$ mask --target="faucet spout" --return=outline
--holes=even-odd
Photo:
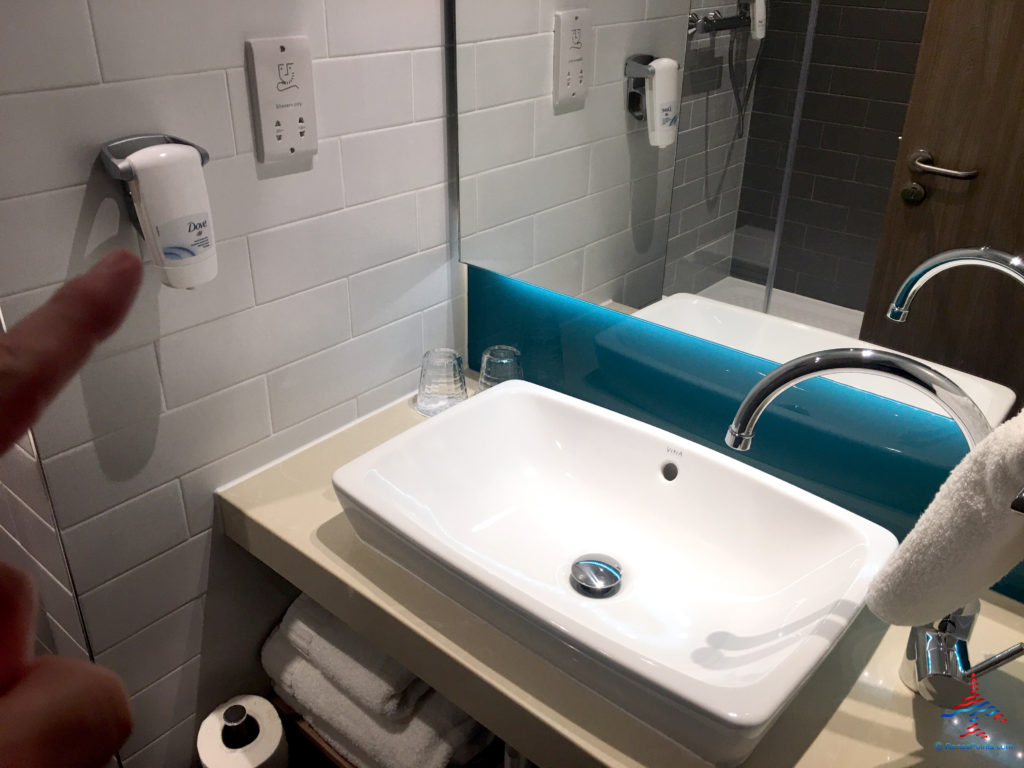
[[[747,451],[753,439],[754,427],[763,412],[773,400],[792,385],[827,373],[858,372],[879,374],[907,382],[940,404],[962,431],[971,449],[992,430],[989,422],[974,401],[952,380],[913,358],[882,350],[853,348],[826,350],[802,356],[782,364],[754,386],[740,405],[726,435],[725,443],[736,450]]]
[[[976,248],[955,249],[941,253],[924,261],[910,273],[901,285],[887,312],[888,319],[898,322],[904,322],[909,314],[910,305],[919,289],[934,276],[951,268],[973,265],[994,269],[1007,275],[1024,285],[1024,259],[984,246]]]

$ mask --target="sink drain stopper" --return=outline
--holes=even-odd
[[[607,598],[618,592],[621,586],[622,570],[618,562],[609,556],[595,553],[585,555],[576,560],[571,568],[570,583],[577,592],[591,598]]]

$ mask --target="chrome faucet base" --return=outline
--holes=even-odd
[[[946,709],[956,708],[975,693],[974,686],[977,678],[1003,665],[1024,654],[1024,642],[1018,643],[974,666],[969,661],[968,644],[981,604],[976,600],[946,616],[935,625],[916,626],[911,628],[904,658],[901,663],[899,673],[901,680],[909,689],[928,701]]]

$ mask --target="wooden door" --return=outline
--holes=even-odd
[[[935,276],[917,294],[906,323],[893,323],[884,315],[903,279],[923,260],[948,249],[986,245],[1014,254],[1024,253],[1024,2],[1017,0],[931,0],[876,262],[860,338],[1004,383],[1018,393],[1017,409],[1024,400],[1024,287],[1008,277],[980,267],[958,267]],[[930,150],[939,166],[960,170],[979,169],[979,177],[968,181],[911,173],[907,157],[920,147]],[[927,198],[917,207],[905,204],[899,191],[913,180],[927,188]]]

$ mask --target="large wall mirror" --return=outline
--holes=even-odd
[[[754,337],[750,318],[792,320],[818,330],[893,347],[1024,390],[1024,368],[998,351],[999,325],[975,300],[987,293],[1011,310],[1024,309],[1024,289],[989,269],[952,270],[936,278],[906,324],[886,322],[885,311],[904,277],[927,257],[950,248],[989,245],[1013,253],[1024,245],[1024,200],[1009,174],[1024,171],[1024,139],[1017,130],[990,131],[1024,97],[1024,79],[1015,63],[1021,10],[1002,3],[983,11],[961,0],[895,0],[767,0],[767,34],[756,40],[747,20],[758,4],[675,0],[508,0],[498,3],[455,2],[462,261],[557,291],[782,361],[799,353],[843,344],[841,338],[811,334],[803,344],[768,353]],[[630,114],[625,63],[633,54],[674,60],[679,66],[678,130],[668,147],[653,147],[646,122]],[[566,37],[555,34],[558,11],[575,11],[586,89],[585,98],[560,102],[556,79],[573,75],[556,56]],[[937,163],[981,170],[971,181],[909,170],[906,156],[927,144]],[[979,54],[968,59],[951,55],[950,36]],[[788,339],[797,332],[792,324],[771,327],[766,337]]]

